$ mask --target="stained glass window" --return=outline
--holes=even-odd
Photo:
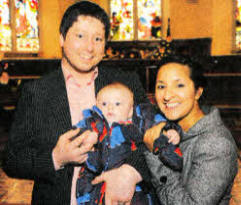
[[[162,25],[161,16],[161,9],[160,0],[138,0],[138,39],[142,40],[155,39],[160,38],[161,36],[161,23]]]
[[[39,51],[39,41],[38,18],[38,0],[0,0],[0,25],[1,31],[0,50],[4,51],[25,52],[35,52]]]
[[[39,49],[38,27],[37,14],[38,4],[38,0],[15,0],[15,9],[16,28],[17,46],[17,50],[22,51],[38,51]]]
[[[0,50],[3,51],[10,51],[12,47],[11,38],[11,29],[10,25],[9,0],[0,0]]]
[[[111,40],[148,40],[161,38],[161,28],[162,24],[161,15],[161,0],[110,0],[111,22]]]
[[[132,40],[134,36],[133,23],[134,23],[133,14],[133,1],[123,0],[112,0],[111,3],[111,39],[114,40]]]
[[[236,48],[240,50],[241,50],[241,0],[237,0],[236,3],[236,11],[235,15],[236,21]]]

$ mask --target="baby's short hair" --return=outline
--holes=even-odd
[[[109,84],[108,84],[101,88],[97,94],[97,97],[99,93],[105,89],[111,88],[124,89],[128,92],[129,92],[130,95],[133,101],[134,104],[134,95],[131,89],[126,85],[120,82],[116,81],[111,83]]]

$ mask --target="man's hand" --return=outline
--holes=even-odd
[[[146,131],[144,137],[144,142],[148,148],[152,153],[153,150],[153,146],[154,142],[160,135],[162,128],[165,126],[166,122],[160,122],[160,123],[154,126]]]
[[[142,179],[139,173],[132,167],[129,165],[125,164],[120,167],[103,173],[92,181],[93,184],[97,184],[103,182],[107,183],[106,184],[105,197],[105,204],[108,205],[117,205],[119,201],[120,202],[124,202],[125,204],[126,205],[130,205],[130,203],[134,194],[136,186],[136,184],[140,182]]]
[[[52,155],[55,167],[56,170],[68,163],[75,163],[80,164],[87,160],[87,156],[88,158],[87,152],[91,150],[96,142],[97,142],[97,134],[88,130],[83,133],[80,136],[76,137],[73,141],[72,138],[76,135],[77,135],[80,130],[76,129],[77,130],[71,130],[67,132],[60,136],[58,141],[54,149],[53,150]]]

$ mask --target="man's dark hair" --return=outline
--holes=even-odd
[[[109,18],[107,14],[104,10],[103,8],[102,8],[98,5],[92,2],[88,1],[80,1],[70,6],[65,12],[62,19],[59,30],[63,37],[65,38],[67,33],[69,29],[77,19],[80,15],[93,17],[99,20],[104,24],[105,30],[105,38],[107,42],[109,34],[110,27],[110,23]]]

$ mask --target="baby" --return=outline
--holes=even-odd
[[[80,171],[76,192],[78,204],[104,204],[105,183],[92,186],[91,181],[102,172],[118,167],[124,163],[125,159],[129,156],[131,152],[137,149],[139,144],[143,143],[143,135],[145,130],[154,124],[165,120],[162,116],[158,115],[151,117],[151,112],[147,109],[148,105],[143,105],[137,106],[134,110],[134,99],[132,91],[126,86],[118,82],[103,87],[97,94],[97,106],[94,106],[92,110],[86,110],[83,112],[84,120],[81,121],[75,126],[81,128],[81,133],[87,129],[97,132],[98,136],[98,141],[93,152],[88,152],[88,159],[82,167]],[[154,203],[154,198],[144,191],[142,185],[137,185],[131,204],[142,204],[144,205]],[[164,137],[168,140],[180,142],[179,134],[173,129],[167,129],[166,133],[169,137]],[[158,154],[163,154],[159,148],[161,144],[157,141],[157,146],[155,152]],[[135,123],[132,124],[133,112],[135,116]],[[169,143],[171,145],[176,148],[176,145]],[[171,152],[176,155],[172,150]]]

